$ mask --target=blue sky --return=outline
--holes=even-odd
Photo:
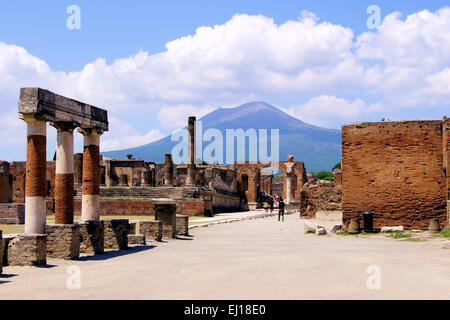
[[[2,132],[12,137],[0,144],[0,158],[8,160],[23,160],[25,153],[25,125],[16,118],[18,90],[21,86],[40,86],[109,110],[112,131],[103,137],[105,150],[144,144],[163,136],[184,123],[188,115],[201,116],[217,107],[238,105],[253,100],[264,101],[275,105],[301,120],[324,127],[337,128],[348,121],[374,121],[383,117],[393,119],[440,118],[450,110],[450,15],[444,8],[449,5],[448,1],[158,1],[19,1],[0,3],[0,60],[0,105]],[[67,7],[74,4],[81,8],[81,30],[70,30],[66,27]],[[368,5],[379,5],[383,24],[379,30],[367,30]],[[54,150],[54,130],[49,128],[49,150]],[[80,150],[80,136],[76,149]]]

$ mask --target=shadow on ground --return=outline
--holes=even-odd
[[[126,250],[116,250],[106,251],[102,254],[85,256],[79,258],[78,261],[92,261],[105,260],[114,258],[122,256],[136,253],[152,249],[156,247],[157,246],[149,245],[141,245],[143,246],[138,246],[130,247]]]

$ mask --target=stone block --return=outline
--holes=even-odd
[[[315,233],[316,229],[315,225],[313,225],[313,224],[306,221],[304,221],[304,232],[307,233]]]
[[[399,232],[404,231],[404,227],[402,226],[395,226],[391,227],[387,226],[386,227],[382,227],[381,232]]]
[[[7,256],[8,261],[8,265],[15,266],[37,266],[46,264],[46,234],[20,234],[15,236],[9,240]]]
[[[8,248],[9,242],[13,239],[19,235],[17,234],[10,234],[6,235],[3,235],[2,238],[2,259],[3,266],[7,266],[8,264]]]
[[[129,223],[129,219],[114,219],[109,221],[104,221],[104,247],[114,249],[124,250],[128,249],[128,241]]]
[[[157,241],[161,241],[162,239],[162,231],[163,233],[162,226],[162,222],[160,221],[140,221],[139,223],[139,227],[140,233],[146,237],[146,239],[153,239]]]
[[[25,218],[25,205],[21,203],[0,203],[0,224],[24,224]]]
[[[57,225],[46,225],[45,230],[47,237],[47,255],[48,257],[64,259],[78,259],[80,252],[80,228],[78,224],[59,224]]]
[[[181,235],[185,235],[185,236],[189,235],[189,216],[185,215],[176,215],[176,234]]]
[[[315,232],[316,235],[324,235],[328,233],[326,231],[325,228],[322,227],[318,227]]]
[[[163,238],[174,238],[176,233],[176,204],[161,204],[157,203],[159,204],[155,204],[155,220],[162,221],[162,232]]]
[[[132,235],[136,234],[136,224],[135,222],[133,223],[129,223],[129,234]]]
[[[131,245],[144,245],[146,244],[146,240],[145,235],[128,234],[128,244]]]
[[[450,249],[450,241],[445,241],[443,244],[443,248],[446,249]]]
[[[104,221],[98,221],[90,220],[79,224],[80,228],[80,253],[87,253],[100,254],[104,252]]]

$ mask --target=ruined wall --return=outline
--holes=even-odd
[[[343,221],[346,225],[352,217],[361,217],[361,211],[373,211],[377,214],[373,222],[376,228],[391,225],[403,225],[407,228],[419,228],[428,227],[430,218],[439,218],[443,225],[447,223],[446,207],[447,203],[447,179],[443,166],[443,136],[442,131],[443,121],[417,121],[383,122],[349,124],[342,127],[342,155]]]
[[[342,185],[336,185],[333,181],[320,180],[312,180],[305,184],[300,191],[300,212],[301,216],[315,217],[316,211],[342,211],[342,206],[341,200],[342,198]]]

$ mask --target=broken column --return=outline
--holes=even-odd
[[[165,154],[164,171],[164,184],[167,185],[173,185],[173,168],[172,155],[170,154]]]
[[[101,133],[94,129],[80,129],[79,131],[83,134],[84,138],[83,163],[83,174],[82,197],[82,214],[81,221],[87,221],[92,220],[96,221],[100,219],[100,166],[100,139]]]
[[[0,203],[9,203],[11,199],[10,186],[9,179],[10,171],[10,167],[8,162],[6,161],[0,161]]]
[[[252,172],[252,173],[248,175],[248,180],[247,201],[249,209],[250,210],[255,210],[257,206],[258,192],[258,183],[260,179],[259,169],[258,172]]]
[[[176,202],[172,201],[158,201],[155,205],[155,220],[162,222],[162,234],[164,238],[174,238],[176,234]]]
[[[45,232],[46,216],[46,122],[37,119],[33,116],[27,115],[23,115],[23,120],[27,122],[27,159],[26,164],[25,217],[25,234],[42,234]]]
[[[74,206],[74,150],[73,131],[75,127],[71,122],[57,122],[53,124],[57,130],[57,143],[56,168],[55,191],[55,224],[73,224]]]
[[[192,116],[188,118],[188,150],[187,169],[187,173],[186,184],[188,185],[192,185],[196,184],[196,178],[195,157],[196,153],[195,148],[195,129],[196,117]]]

